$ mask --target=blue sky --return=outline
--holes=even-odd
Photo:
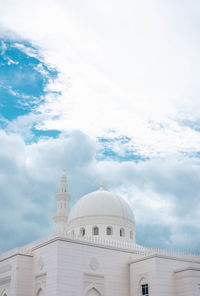
[[[63,167],[67,170],[69,190],[71,194],[70,208],[83,195],[98,188],[101,179],[105,188],[122,196],[128,200],[136,217],[138,243],[153,247],[199,251],[200,235],[199,227],[200,207],[200,107],[200,89],[199,85],[200,69],[199,17],[200,5],[198,1],[170,1],[163,3],[156,1],[125,1],[122,7],[121,1],[102,1],[68,2],[60,0],[42,1],[27,1],[9,0],[1,6],[0,15],[0,198],[1,205],[0,228],[0,252],[29,242],[52,232],[54,228],[52,216],[56,208],[55,194],[58,190],[59,180]]]

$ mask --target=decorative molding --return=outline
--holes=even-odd
[[[102,294],[100,295],[104,295],[104,276],[99,274],[88,273],[84,273],[83,276],[83,288],[84,294],[82,295],[87,295],[87,292],[94,288]]]
[[[42,257],[40,257],[38,261],[38,266],[41,271],[43,270],[45,263],[44,265],[44,261]]]
[[[1,255],[0,256],[0,262],[7,260],[9,258],[11,258],[18,255],[22,256],[26,256],[31,257],[33,256],[31,251],[32,250],[27,247],[29,246],[27,246],[20,248],[16,248],[11,250],[8,252]]]
[[[67,230],[59,234],[55,233],[50,235],[32,243],[22,248],[18,248],[4,254],[0,255],[0,262],[17,255],[33,256],[31,252],[41,247],[49,244],[59,240],[62,241],[75,243],[88,245],[97,247],[102,248],[110,249],[125,252],[127,252],[140,255],[142,257],[140,259],[131,261],[130,264],[134,263],[151,258],[156,257],[168,259],[184,261],[189,262],[195,262],[200,263],[200,256],[195,254],[189,254],[173,251],[158,249],[149,248],[138,245],[136,243],[109,239],[105,239],[97,236],[89,237],[86,236],[84,237],[68,234]]]
[[[41,274],[37,274],[35,277],[35,295],[37,295],[37,294],[40,289],[45,293],[46,287],[46,273],[39,273]]]
[[[85,279],[87,277],[88,279],[88,277],[92,279],[95,278],[102,278],[103,280],[104,276],[105,275],[94,273],[90,273],[84,272],[83,275]]]
[[[108,225],[107,223],[109,223],[116,226],[123,227],[121,226],[128,227],[129,227],[135,231],[135,222],[131,221],[133,220],[126,219],[116,216],[100,215],[91,216],[93,215],[85,217],[80,217],[73,220],[69,222],[68,230],[70,231],[77,227],[79,227],[84,224],[86,227],[86,225],[103,224],[104,226],[106,220],[106,225]]]
[[[39,273],[35,275],[35,279],[46,277],[47,273],[45,272],[41,273]]]
[[[89,264],[90,268],[94,271],[98,269],[100,265],[98,261],[95,257],[92,257]]]
[[[5,276],[7,277],[0,278],[0,285],[6,284],[10,282],[11,280],[11,276]]]
[[[145,273],[139,274],[137,278],[138,280],[138,286],[137,290],[138,296],[142,295],[141,294],[141,285],[146,284],[148,284],[149,287],[148,278],[148,274],[147,272]]]
[[[200,268],[194,267],[186,267],[188,268],[174,270],[174,273],[176,273],[188,271],[200,271]]]
[[[155,258],[165,259],[172,260],[189,262],[196,263],[200,263],[200,256],[195,255],[191,254],[186,254],[182,253],[172,252],[165,250],[158,250],[158,252],[154,249],[151,250],[153,251],[146,254],[144,254],[144,256],[138,259],[134,260],[133,260],[129,263],[130,265],[139,262]]]
[[[12,267],[10,264],[6,264],[8,265],[5,265],[1,267],[0,268],[0,274],[5,273],[9,271],[11,271]]]

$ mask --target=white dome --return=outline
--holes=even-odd
[[[97,236],[101,239],[113,239],[129,241],[135,242],[135,221],[133,213],[130,207],[126,201],[120,197],[114,194],[104,190],[100,189],[100,190],[90,193],[82,197],[74,206],[71,211],[69,215],[68,222],[68,233],[71,233],[72,235],[85,236]]]
[[[94,216],[106,216],[117,217],[129,220],[133,223],[135,221],[133,213],[130,207],[126,201],[120,197],[114,194],[104,190],[100,190],[93,192],[86,195],[81,198],[74,206],[71,211],[69,215],[69,220],[68,218],[69,223],[73,220],[80,218]]]

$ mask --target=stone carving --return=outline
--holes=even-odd
[[[83,285],[84,291],[83,295],[88,295],[92,289],[96,289],[100,294],[100,295],[104,295],[104,276],[99,274],[95,274],[91,273],[91,274],[88,273],[84,273],[83,277],[83,281],[84,287]]]
[[[99,264],[98,260],[94,257],[92,258],[91,259],[89,265],[92,270],[94,271],[98,269],[99,268]]]
[[[37,295],[38,291],[40,291],[41,288],[41,292],[42,290],[44,294],[45,293],[46,287],[46,273],[43,273],[45,274],[35,276],[35,295]]]
[[[40,257],[38,261],[38,266],[41,271],[43,270],[44,266],[44,262],[42,257]]]

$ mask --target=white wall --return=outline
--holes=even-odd
[[[31,256],[27,256],[17,255],[16,275],[16,279],[15,292],[13,295],[18,296],[23,296],[32,295],[32,291],[33,287],[32,282],[32,275],[33,267],[32,263],[33,259]]]
[[[200,263],[159,255],[150,256],[141,258],[141,255],[125,251],[118,250],[114,247],[102,247],[86,241],[75,241],[65,238],[56,238],[54,237],[38,246],[34,245],[33,256],[15,255],[7,259],[0,262],[0,296],[4,288],[8,292],[8,296],[35,296],[41,288],[45,296],[86,296],[88,291],[94,287],[100,292],[102,296],[139,296],[139,289],[141,280],[149,285],[149,296],[199,296],[200,292]],[[129,264],[132,259],[129,269]]]
[[[153,257],[154,258],[150,258],[147,260],[140,260],[134,263],[130,264],[130,296],[139,296],[141,295],[140,290],[141,281],[149,285],[149,294],[152,296],[158,295],[156,293],[156,269],[155,258]],[[162,294],[158,296],[163,296]],[[173,295],[169,295],[167,296],[171,296]]]
[[[186,295],[199,296],[200,294],[200,269],[196,269],[188,268],[188,269],[176,271],[175,274],[175,283],[176,289],[175,287],[176,295],[179,296],[188,296]]]
[[[34,292],[33,296],[36,296],[39,289],[41,288],[46,293],[43,295],[54,296],[58,296],[57,280],[58,270],[58,255],[57,242],[55,241],[35,249],[33,252],[34,256],[34,271],[33,278],[34,288]]]
[[[4,292],[4,289],[7,294],[7,296],[23,296],[32,295],[32,256],[20,255],[13,255],[15,256],[11,256],[7,259],[0,262],[0,295]]]
[[[85,296],[84,292],[89,288],[92,281],[99,285],[103,290],[102,296],[129,296],[129,268],[128,264],[131,254],[124,252],[81,244],[61,241],[58,244],[58,296],[64,296],[68,295],[73,296]]]
[[[194,292],[197,288],[197,282],[200,283],[200,279],[199,275],[193,280],[190,273],[188,276],[188,280],[178,280],[175,271],[178,269],[182,269],[190,267],[200,268],[200,263],[196,263],[191,261],[183,260],[176,258],[171,258],[164,256],[153,256],[149,258],[148,257],[132,263],[130,266],[131,288],[131,296],[140,296],[138,286],[139,288],[139,283],[142,277],[146,278],[149,285],[150,296],[187,296],[194,296],[199,295]]]

